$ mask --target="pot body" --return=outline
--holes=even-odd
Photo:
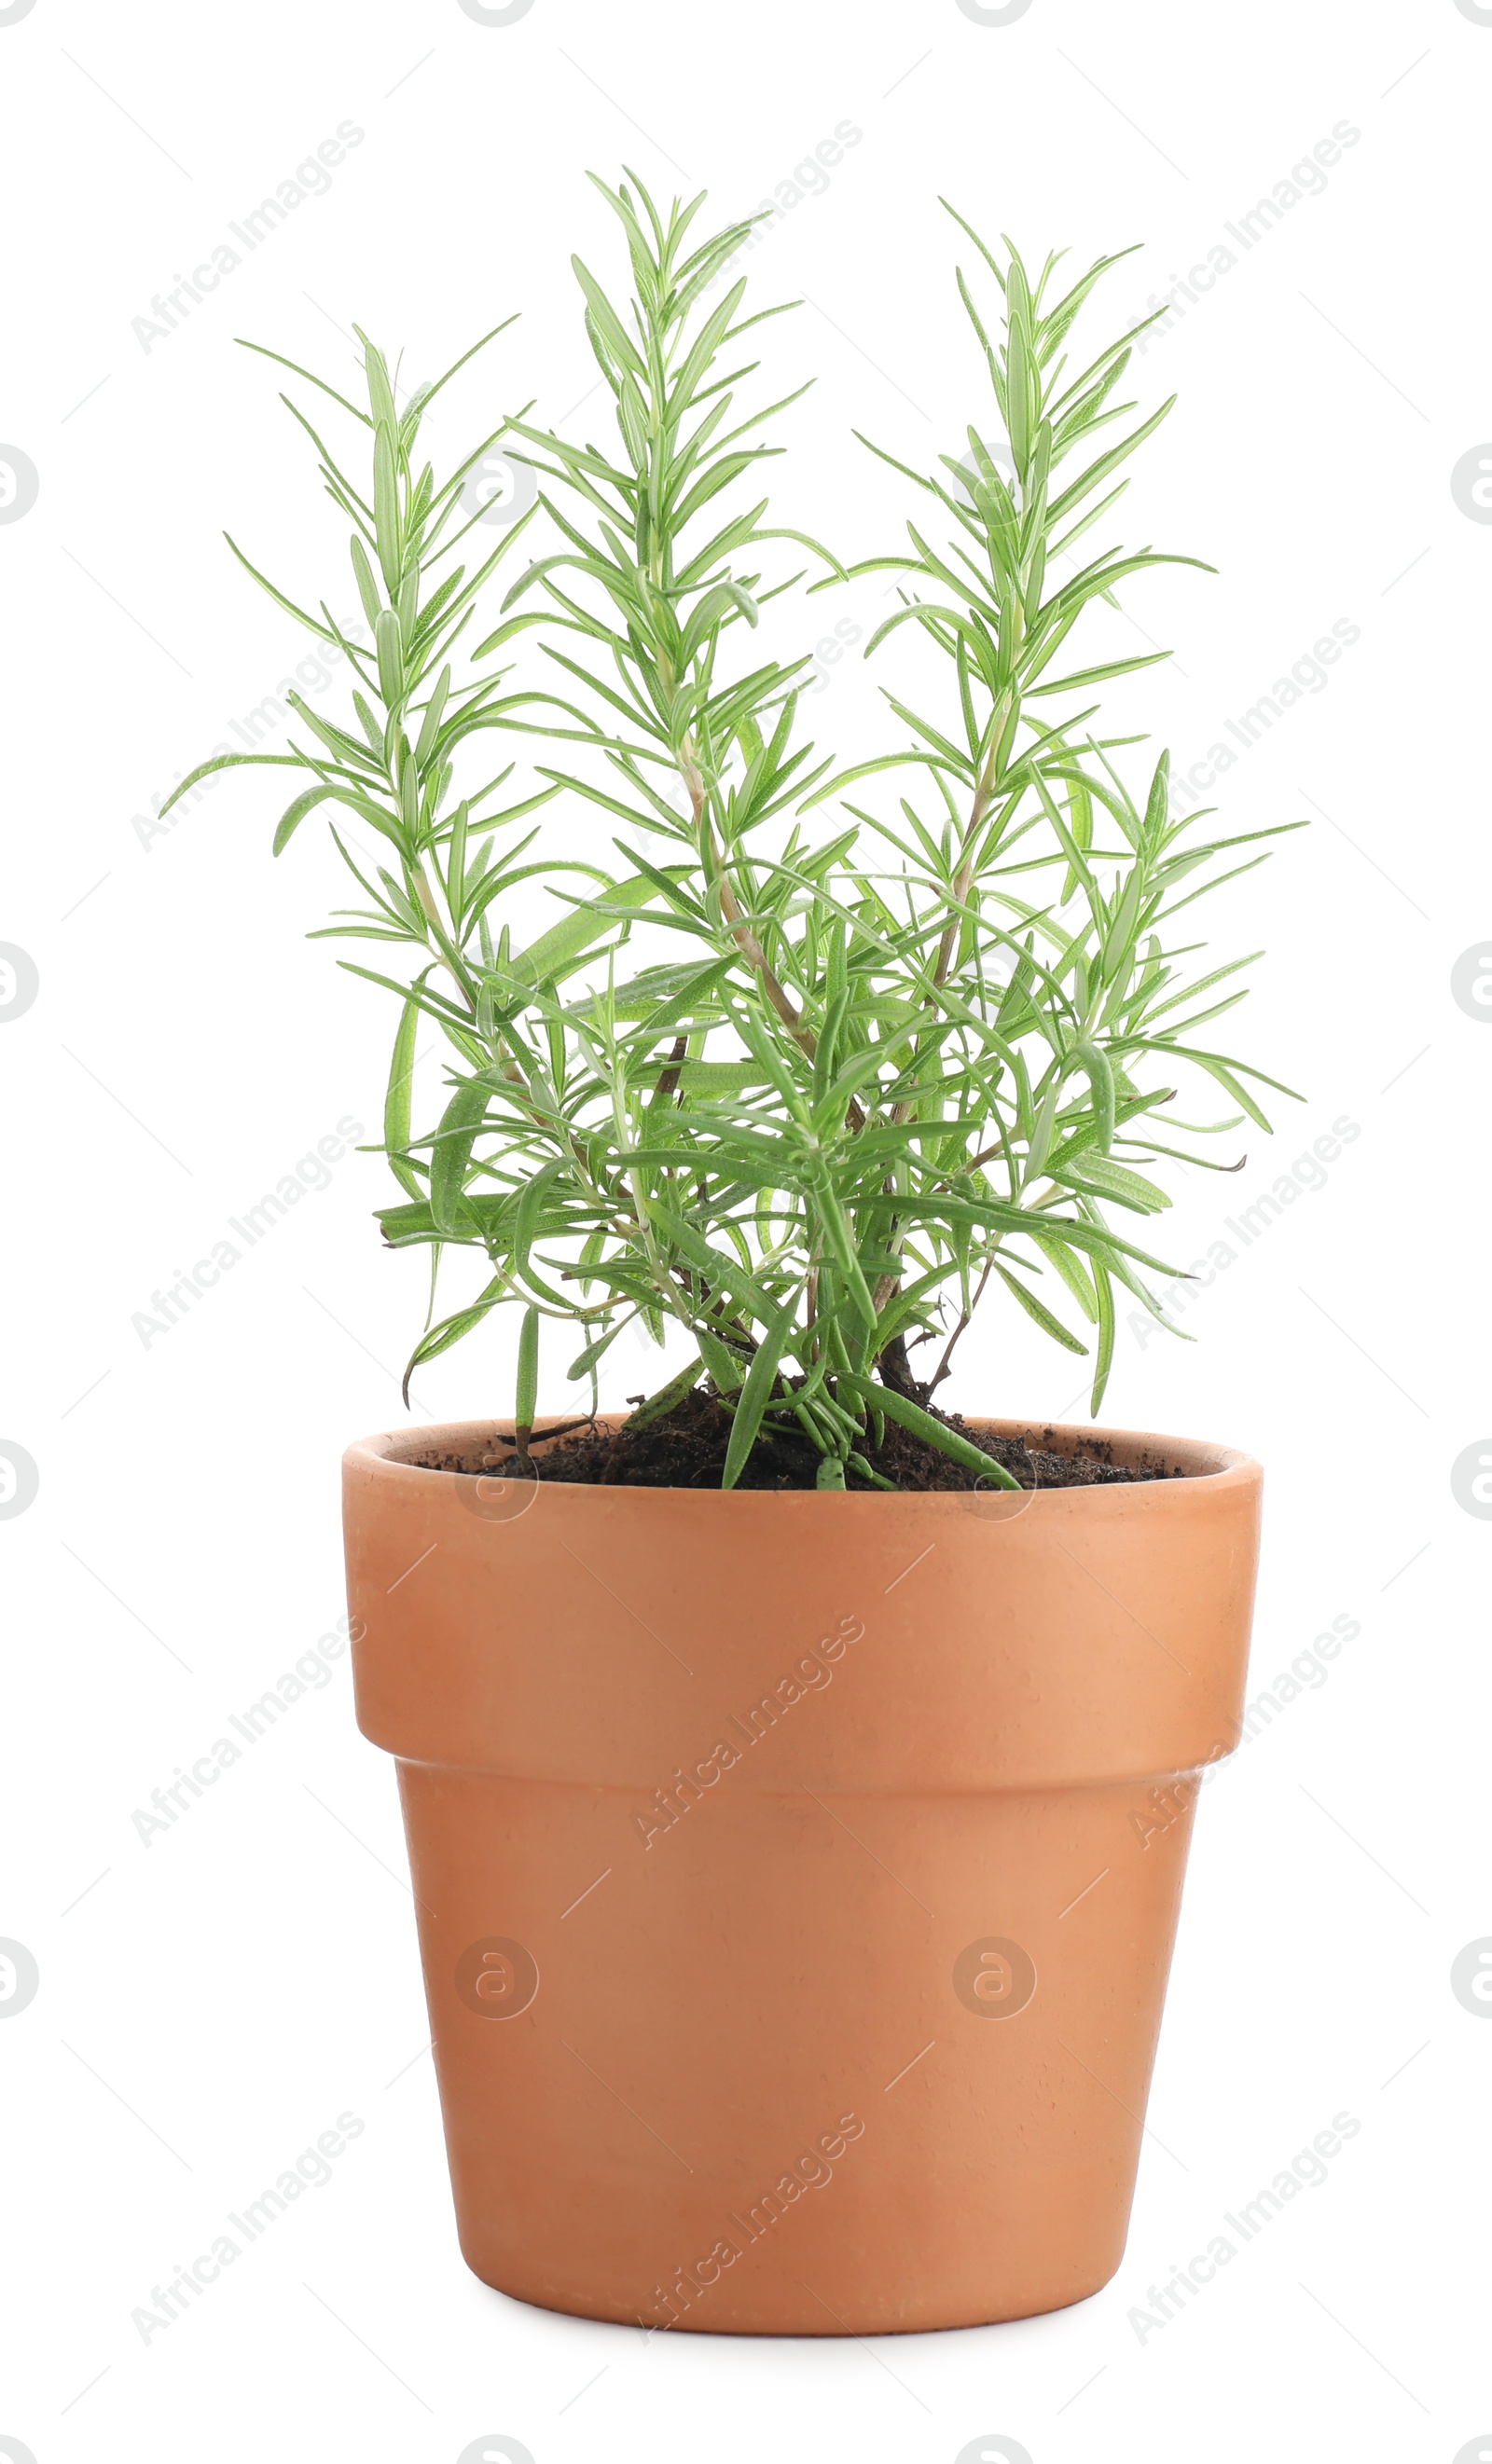
[[[461,2248],[476,2274],[514,2297],[588,2317],[719,2332],[859,2335],[991,2322],[1070,2304],[1110,2278],[1124,2248],[1199,1771],[1237,1742],[1255,1574],[1261,1472],[1241,1455],[1168,1439],[1096,1433],[1120,1460],[1164,1459],[1192,1478],[1023,1495],[766,1494],[509,1483],[415,1467],[400,1455],[477,1453],[497,1423],[369,1438],[345,1456],[345,1529],[359,1725],[397,1760]],[[976,1423],[1076,1451],[1095,1432]]]

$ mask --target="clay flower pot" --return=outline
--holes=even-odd
[[[345,1457],[345,1531],[360,1727],[397,1759],[460,2243],[479,2277],[524,2300],[593,2318],[728,2333],[861,2335],[993,2322],[1074,2303],[1113,2276],[1125,2243],[1199,1771],[1237,1741],[1255,1575],[1261,1471],[1239,1453],[1172,1439],[987,1421],[983,1427],[1074,1451],[1100,1437],[1123,1463],[1162,1460],[1190,1478],[1032,1494],[773,1494],[514,1483],[414,1466],[412,1455],[480,1461],[493,1422],[370,1437]]]

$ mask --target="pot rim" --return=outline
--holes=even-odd
[[[1160,1463],[1181,1478],[1181,1493],[1196,1480],[1209,1488],[1251,1485],[1262,1477],[1259,1463],[1246,1452],[1214,1441],[1147,1431],[1044,1420],[1038,1418],[969,1415],[965,1424],[972,1431],[1039,1442],[1044,1450],[1072,1455],[1102,1446],[1112,1450],[1109,1459],[1137,1467]],[[512,1437],[512,1417],[497,1416],[376,1432],[349,1443],[343,1463],[404,1484],[485,1476],[409,1462],[410,1453],[475,1451],[482,1438]],[[791,1502],[799,1512],[810,1499],[827,1513],[843,1512],[847,1507],[913,1502],[924,1510],[967,1511],[968,1491],[856,1492],[673,1487],[659,1484],[563,1484],[574,1493],[612,1498],[652,1496],[698,1502],[702,1509],[720,1499]],[[1178,1486],[1169,1480],[1032,1491],[1030,1499],[1058,1498],[1068,1507],[1096,1501],[1178,1495]],[[535,1420],[534,1452],[559,1441],[546,1432],[573,1425],[574,1416],[550,1415]],[[613,1433],[629,1416],[625,1412],[597,1415],[595,1428]]]

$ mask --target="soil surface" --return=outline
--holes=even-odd
[[[583,1485],[622,1485],[680,1488],[719,1488],[731,1427],[729,1412],[701,1386],[665,1415],[633,1432],[625,1425],[612,1434],[586,1424],[533,1457],[539,1479]],[[1027,1490],[1113,1485],[1187,1476],[1155,1458],[1132,1467],[1115,1463],[1107,1440],[1080,1439],[1078,1452],[1070,1454],[990,1436],[934,1409],[933,1416],[993,1457]],[[865,1460],[902,1491],[971,1491],[987,1485],[986,1479],[887,1418],[884,1446],[865,1449]],[[759,1441],[737,1485],[742,1490],[814,1489],[819,1457],[807,1440],[770,1438]],[[487,1451],[467,1458],[446,1449],[405,1458],[418,1466],[477,1475],[500,1471],[514,1461],[510,1441],[499,1437]],[[883,1494],[851,1469],[846,1484],[849,1489]]]

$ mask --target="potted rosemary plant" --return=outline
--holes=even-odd
[[[661,212],[633,176],[608,198],[631,256],[627,307],[574,265],[612,421],[599,446],[507,415],[442,477],[419,451],[433,387],[403,403],[386,358],[364,340],[367,407],[297,369],[323,407],[294,407],[350,534],[366,630],[273,596],[348,660],[358,683],[344,725],[297,703],[298,743],[204,764],[278,763],[301,774],[274,847],[323,807],[362,897],[330,930],[383,945],[369,975],[397,1006],[382,1145],[398,1190],[382,1235],[468,1276],[412,1345],[412,1372],[509,1309],[520,1320],[512,1414],[367,1439],[345,1456],[346,1543],[360,1724],[398,1760],[462,2249],[486,2281],[553,2308],[684,2328],[831,2335],[988,2321],[1060,2306],[1106,2281],[1122,2252],[1198,1772],[1237,1740],[1257,1546],[1259,1467],[1214,1444],[946,1415],[937,1398],[976,1306],[1013,1307],[1091,1365],[1096,1415],[1113,1358],[1116,1291],[1150,1308],[1166,1169],[1260,1111],[1261,1073],[1212,1045],[1244,960],[1196,957],[1191,904],[1258,856],[1171,813],[1165,757],[1144,773],[1098,723],[1095,691],[1147,656],[1086,661],[1070,639],[1092,603],[1169,558],[1077,546],[1114,508],[1126,460],[1165,417],[1120,402],[1130,338],[1073,356],[1073,333],[1110,259],[1072,281],[977,238],[959,288],[992,399],[959,458],[913,472],[905,545],[855,565],[769,517],[760,486],[767,410],[743,407],[744,282],[720,280],[750,225],[698,236],[700,200]],[[883,669],[917,645],[916,682],[889,691],[886,741],[836,765],[804,736],[804,659],[758,647],[791,636],[791,594],[876,572],[894,606],[865,648]],[[610,1347],[637,1325],[682,1363],[627,1416],[599,1410]],[[533,497],[495,511],[476,482],[501,452]],[[551,892],[552,922],[516,947],[511,916],[527,882]]]

